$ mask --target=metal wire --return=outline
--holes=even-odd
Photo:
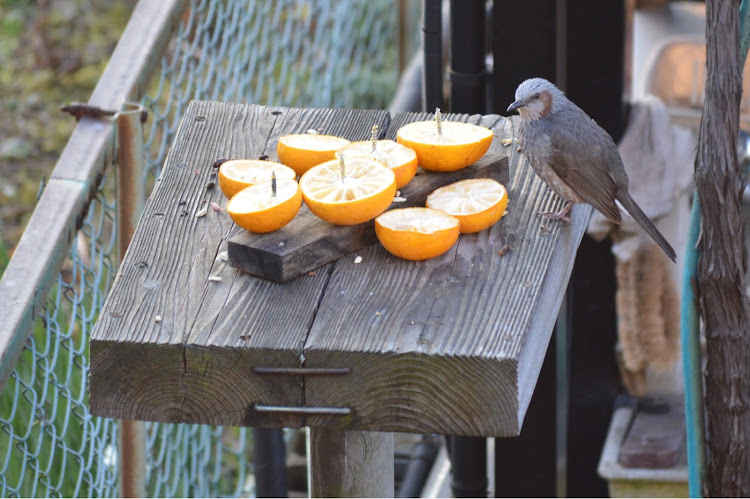
[[[220,100],[283,106],[384,108],[395,90],[398,74],[398,8],[392,0],[236,0],[192,0],[162,57],[161,68],[153,82],[147,85],[142,102],[151,114],[144,152],[148,167],[142,186],[147,193],[158,175],[187,104],[193,99]],[[119,494],[117,421],[94,417],[88,411],[87,377],[89,365],[88,338],[116,272],[114,175],[110,165],[103,165],[105,176],[62,265],[56,284],[5,389],[0,394],[0,495],[4,497],[111,497]],[[146,490],[152,497],[205,496],[239,497],[253,495],[251,434],[247,429],[148,423],[147,428]]]
[[[101,189],[91,203],[86,217],[47,301],[45,308],[0,398],[0,494],[4,497],[74,497],[78,496],[109,497],[117,495],[117,478],[114,462],[117,427],[114,421],[94,417],[89,414],[86,382],[88,373],[88,337],[114,275],[114,201],[111,189]]]

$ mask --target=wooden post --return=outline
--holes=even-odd
[[[123,259],[136,228],[137,222],[144,205],[144,193],[139,184],[144,168],[142,106],[124,103],[122,112],[118,113],[116,121],[117,133],[117,184],[116,189],[118,253],[119,261]],[[120,494],[124,497],[146,497],[146,487],[145,478],[146,472],[145,423],[139,421],[121,420],[119,431]]]
[[[392,433],[357,431],[342,431],[319,428],[309,428],[310,488],[311,497],[394,497],[394,449]]]

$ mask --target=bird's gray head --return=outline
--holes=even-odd
[[[515,93],[515,101],[508,107],[507,112],[518,110],[521,119],[525,121],[534,121],[551,113],[558,111],[563,107],[567,100],[563,92],[550,82],[542,78],[533,78],[526,80],[519,85]]]

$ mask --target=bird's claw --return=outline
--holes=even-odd
[[[558,220],[563,222],[568,226],[571,222],[571,218],[566,214],[561,212],[557,213],[553,212],[539,212],[539,216],[546,220]]]

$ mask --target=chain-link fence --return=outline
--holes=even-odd
[[[289,0],[267,1],[195,0],[187,2],[152,81],[146,85],[142,102],[150,114],[144,154],[148,165],[144,190],[154,183],[187,103],[193,99],[221,100],[284,106],[383,108],[394,93],[399,67],[399,2],[388,0]],[[88,337],[116,272],[114,165],[107,158],[102,166],[102,182],[81,217],[78,231],[67,251],[68,255],[60,269],[49,269],[50,276],[59,271],[44,308],[0,396],[0,496],[117,496],[119,488],[117,422],[93,416],[88,412]],[[149,496],[236,496],[253,494],[250,432],[243,428],[219,428],[197,425],[146,424],[146,485]]]

